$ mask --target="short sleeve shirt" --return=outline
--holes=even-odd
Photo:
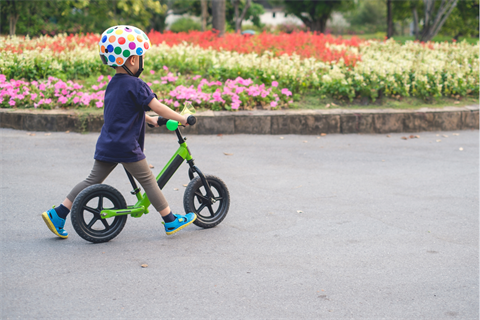
[[[145,135],[145,112],[151,109],[147,106],[156,96],[145,82],[135,77],[125,74],[116,74],[111,80],[108,85],[105,93],[104,106],[104,124],[96,144],[95,159],[108,162],[137,162],[146,158],[143,152]]]

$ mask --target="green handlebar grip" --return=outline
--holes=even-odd
[[[174,120],[168,120],[166,124],[167,129],[171,131],[175,131],[178,128],[179,122]]]

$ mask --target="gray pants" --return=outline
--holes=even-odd
[[[141,161],[129,163],[121,163],[125,168],[141,185],[145,191],[150,201],[155,208],[159,212],[169,206],[162,192],[159,187],[153,174],[147,163],[146,159],[141,160]],[[77,195],[84,189],[89,186],[102,183],[118,164],[118,163],[107,162],[96,160],[90,174],[86,179],[75,186],[67,196],[68,199],[73,202]]]

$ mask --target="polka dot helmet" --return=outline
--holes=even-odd
[[[151,46],[151,42],[145,33],[136,27],[121,25],[112,27],[102,33],[99,45],[100,56],[104,64],[114,67],[118,67],[122,66],[130,55],[135,55],[142,56]]]

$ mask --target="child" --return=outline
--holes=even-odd
[[[75,198],[83,189],[89,186],[102,183],[119,162],[139,181],[155,209],[159,212],[164,221],[165,230],[169,236],[190,224],[197,218],[194,212],[183,215],[173,214],[150,169],[143,153],[145,133],[145,122],[158,127],[157,121],[158,117],[150,117],[144,112],[152,110],[164,118],[172,119],[187,125],[187,119],[159,102],[156,96],[145,82],[137,78],[143,70],[143,55],[150,48],[151,44],[147,36],[137,28],[130,26],[116,26],[108,29],[103,33],[99,45],[102,62],[116,69],[116,73],[108,85],[105,93],[104,108],[104,124],[97,142],[93,168],[87,179],[77,184],[67,196],[63,203],[43,213],[42,217],[50,230],[60,238],[67,238],[68,234],[64,227],[66,218],[70,211]]]

